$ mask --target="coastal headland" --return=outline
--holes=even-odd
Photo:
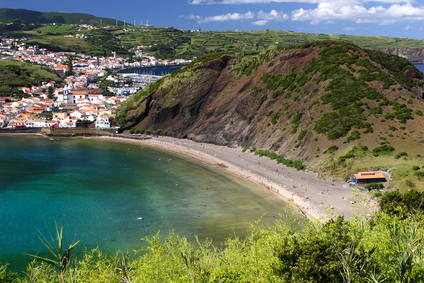
[[[267,193],[279,199],[292,205],[295,210],[299,212],[303,211],[308,218],[314,220],[327,220],[337,215],[342,215],[347,218],[351,218],[357,212],[364,213],[364,207],[360,207],[363,199],[367,197],[366,193],[359,194],[345,182],[333,182],[329,180],[318,180],[316,173],[310,172],[298,171],[280,164],[266,157],[260,157],[248,151],[242,152],[241,148],[233,148],[206,143],[201,143],[190,140],[163,136],[153,137],[151,139],[137,140],[114,137],[101,136],[92,138],[139,144],[174,153],[218,169],[252,183]]]

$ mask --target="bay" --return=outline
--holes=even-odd
[[[275,225],[274,215],[286,213],[286,205],[255,186],[220,171],[170,153],[137,145],[101,140],[77,139],[50,139],[42,137],[19,137],[1,136],[0,141],[0,263],[10,263],[10,270],[22,271],[30,259],[25,253],[47,255],[46,249],[37,237],[39,231],[48,236],[47,226],[53,230],[56,222],[64,221],[64,246],[69,245],[73,239],[82,239],[75,251],[79,256],[85,248],[89,250],[97,247],[108,254],[113,254],[117,251],[131,251],[139,249],[146,244],[139,239],[155,235],[159,231],[164,238],[172,231],[194,243],[197,235],[201,241],[209,237],[217,247],[229,235],[244,236],[250,229],[249,225],[264,215],[260,225],[268,227]]]
[[[423,73],[424,73],[424,63],[414,63],[414,65],[417,69]]]

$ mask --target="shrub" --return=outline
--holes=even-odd
[[[383,189],[384,187],[384,185],[380,183],[372,183],[365,186],[365,188],[369,190],[379,189]]]
[[[245,152],[247,150],[246,146],[242,145],[242,152]]]
[[[412,166],[412,170],[416,171],[420,169],[420,167],[418,166]]]
[[[307,130],[305,129],[303,130],[299,133],[298,138],[297,140],[300,141],[304,138],[307,133]]]
[[[135,129],[134,127],[130,129],[129,132],[130,134],[134,134],[136,130]]]
[[[336,145],[333,145],[331,146],[325,151],[331,154],[335,152],[335,151],[339,149]]]
[[[373,153],[378,154],[378,153],[389,152],[394,151],[395,149],[394,147],[387,145],[383,145],[378,147],[377,147],[373,149]]]
[[[280,119],[280,115],[279,114],[275,114],[272,118],[271,122],[275,125],[276,124],[278,119]]]
[[[355,140],[360,139],[360,135],[359,131],[353,131],[349,137],[347,138],[347,142],[350,142]]]
[[[414,172],[414,175],[418,177],[424,177],[424,172],[422,171],[417,171],[419,172]]]

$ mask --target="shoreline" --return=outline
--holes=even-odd
[[[344,182],[323,181],[316,178],[317,173],[300,171],[288,167],[266,157],[260,157],[248,151],[242,152],[241,147],[233,148],[206,143],[195,142],[191,140],[162,136],[144,140],[127,139],[119,137],[101,136],[94,137],[80,137],[86,139],[98,139],[142,145],[173,153],[225,172],[252,184],[260,189],[292,207],[299,213],[303,212],[308,219],[326,221],[338,215],[342,215],[346,218],[352,218],[355,213],[351,203],[359,203],[366,195],[358,197],[353,190]],[[39,133],[0,133],[0,136],[46,136]]]
[[[250,183],[267,193],[277,198],[293,208],[299,213],[303,212],[310,220],[328,220],[337,215],[342,215],[346,218],[352,218],[355,213],[352,209],[351,202],[359,202],[361,198],[355,195],[355,191],[343,182],[333,183],[329,181],[318,180],[315,173],[299,171],[285,166],[265,157],[259,157],[248,151],[242,152],[241,148],[232,148],[206,143],[195,142],[190,140],[162,136],[144,140],[137,140],[114,137],[99,136],[101,137],[84,137],[90,139],[99,139],[136,144],[154,148],[173,153],[193,160],[225,172]]]

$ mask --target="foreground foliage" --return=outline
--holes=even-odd
[[[335,217],[325,223],[305,220],[303,230],[296,229],[289,223],[278,220],[274,228],[260,228],[260,220],[253,225],[250,233],[243,239],[236,237],[227,238],[222,248],[214,247],[210,241],[196,244],[190,243],[185,239],[171,233],[167,238],[161,241],[159,233],[153,237],[144,239],[150,246],[137,252],[135,260],[119,252],[112,256],[105,255],[97,249],[85,252],[83,257],[69,265],[67,272],[62,276],[65,282],[424,282],[423,214],[415,209],[424,197],[414,192],[401,197],[395,192],[382,197],[382,210],[371,215],[360,215],[348,221],[340,217]],[[60,278],[53,267],[44,262],[34,262],[28,266],[25,277],[14,279],[3,265],[0,269],[0,282],[59,282]],[[397,210],[403,212],[400,217],[392,213],[393,207],[387,207],[384,203],[395,198]],[[417,203],[410,200],[412,195],[420,199]]]

